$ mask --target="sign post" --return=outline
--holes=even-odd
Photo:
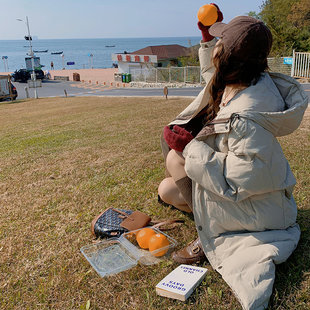
[[[164,96],[165,94],[166,99],[169,99],[167,98],[168,94],[168,88],[166,85],[163,90]]]

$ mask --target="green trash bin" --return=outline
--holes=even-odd
[[[122,74],[122,82],[125,83],[126,83],[126,74]]]
[[[131,81],[131,74],[126,74],[126,83],[130,83]]]

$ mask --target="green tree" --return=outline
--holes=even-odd
[[[271,53],[272,56],[287,56],[292,54],[292,50],[295,49],[298,51],[310,51],[310,11],[309,0],[265,0],[261,7],[261,12],[257,15],[264,21],[271,31],[273,36],[273,47]]]
[[[308,0],[301,0],[293,4],[292,7],[290,14],[288,16],[288,20],[298,29],[300,29],[299,38],[301,39],[298,41],[299,45],[298,50],[301,51],[310,51],[310,1]]]
[[[200,65],[199,60],[198,52],[200,45],[201,44],[194,45],[196,46],[191,46],[191,44],[190,44],[188,56],[183,56],[178,58],[178,59],[180,66],[184,67],[185,66],[198,66]]]
[[[260,13],[256,13],[255,11],[251,11],[247,13],[247,15],[257,19],[261,19]]]

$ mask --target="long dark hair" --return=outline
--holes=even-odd
[[[205,121],[208,122],[215,118],[219,110],[219,108],[226,85],[236,84],[247,87],[251,85],[255,85],[261,76],[261,73],[268,69],[267,56],[243,59],[241,60],[232,53],[230,52],[226,52],[223,44],[219,42],[216,47],[216,53],[213,58],[214,68],[215,66],[215,72],[208,86],[210,95],[210,99],[206,108],[206,116]]]

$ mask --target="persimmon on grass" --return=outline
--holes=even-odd
[[[142,228],[136,235],[136,240],[139,246],[144,249],[148,249],[149,247],[149,241],[152,236],[156,234],[154,230],[150,228]]]
[[[154,256],[158,257],[162,256],[166,254],[168,250],[169,241],[168,241],[167,237],[162,234],[158,233],[155,234],[150,237],[149,242],[149,251],[153,252],[161,248],[167,247],[166,249],[162,249],[164,250],[158,252],[152,253]]]

